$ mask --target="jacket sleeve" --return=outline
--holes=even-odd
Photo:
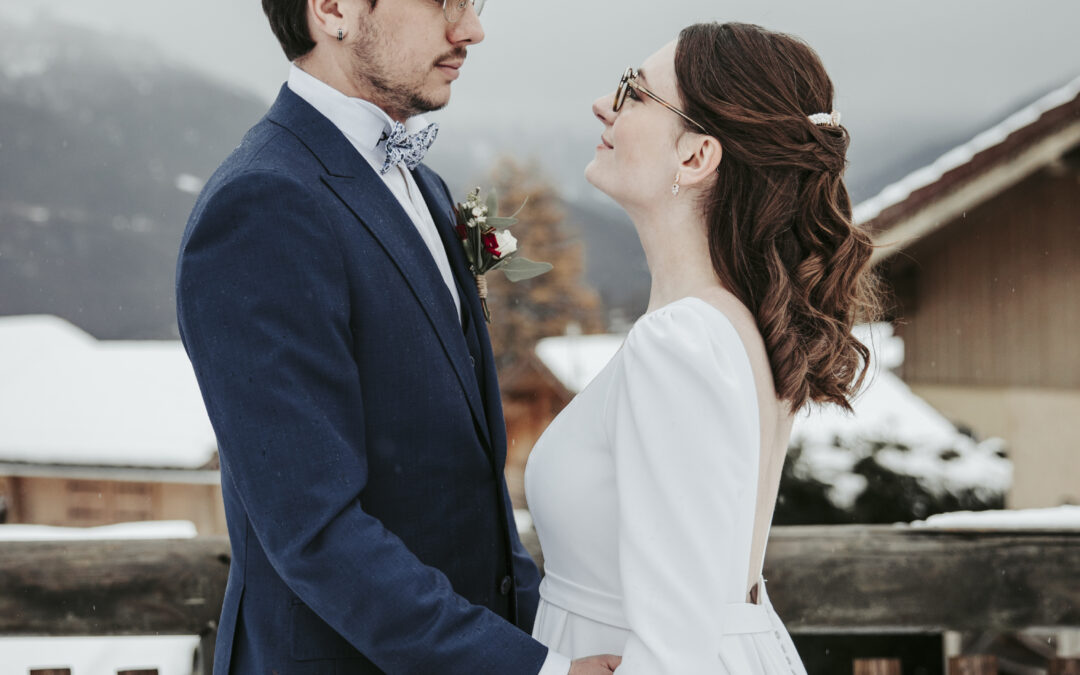
[[[730,553],[731,542],[749,541],[756,490],[759,426],[753,380],[734,327],[697,309],[680,302],[647,314],[634,326],[623,348],[622,366],[612,383],[604,409],[606,433],[612,446],[617,489],[619,570],[625,613],[631,630],[617,675],[672,675],[686,673],[738,674],[727,669],[720,656],[725,627],[720,619],[719,604],[745,602],[738,589],[745,585],[749,563]]]
[[[248,172],[235,177],[210,197],[193,221],[182,249],[177,274],[177,308],[182,337],[193,364],[219,443],[223,478],[235,487],[255,534],[278,574],[306,605],[382,670],[389,673],[537,673],[548,650],[495,614],[456,595],[444,573],[421,563],[380,521],[365,512],[361,498],[367,479],[363,393],[352,350],[348,283],[337,235],[310,189],[291,177],[271,172]]]

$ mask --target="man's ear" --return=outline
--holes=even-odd
[[[307,0],[308,18],[309,29],[315,41],[319,41],[318,35],[336,40],[348,36],[350,27],[356,24],[350,22],[347,3],[340,0]]]
[[[681,183],[684,187],[699,184],[711,178],[722,160],[723,149],[718,139],[712,136],[688,132],[680,138],[677,147],[681,161],[679,168]]]

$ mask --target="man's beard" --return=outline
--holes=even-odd
[[[404,119],[423,113],[442,109],[448,103],[434,101],[424,96],[420,90],[428,75],[427,71],[415,75],[415,82],[394,81],[387,63],[382,60],[388,54],[392,54],[391,45],[387,44],[376,28],[362,22],[359,28],[360,36],[353,46],[354,68],[354,78],[369,83],[376,99],[372,101],[392,117]],[[438,63],[455,58],[462,59],[465,55],[465,48],[461,47],[439,57],[431,65],[431,69]]]

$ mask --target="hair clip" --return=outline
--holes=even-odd
[[[837,111],[833,111],[832,113],[819,113],[811,115],[807,118],[815,125],[825,125],[835,127],[840,127],[841,114]]]

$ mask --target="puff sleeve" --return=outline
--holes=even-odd
[[[749,561],[729,550],[733,542],[749,541],[753,524],[760,446],[758,406],[750,364],[735,328],[720,311],[697,299],[678,302],[646,315],[634,326],[623,348],[623,366],[615,377],[604,408],[604,425],[613,451],[618,501],[617,527],[620,581],[630,630],[619,675],[645,675],[726,672],[718,656],[723,627],[716,610],[719,604],[743,602]]]

